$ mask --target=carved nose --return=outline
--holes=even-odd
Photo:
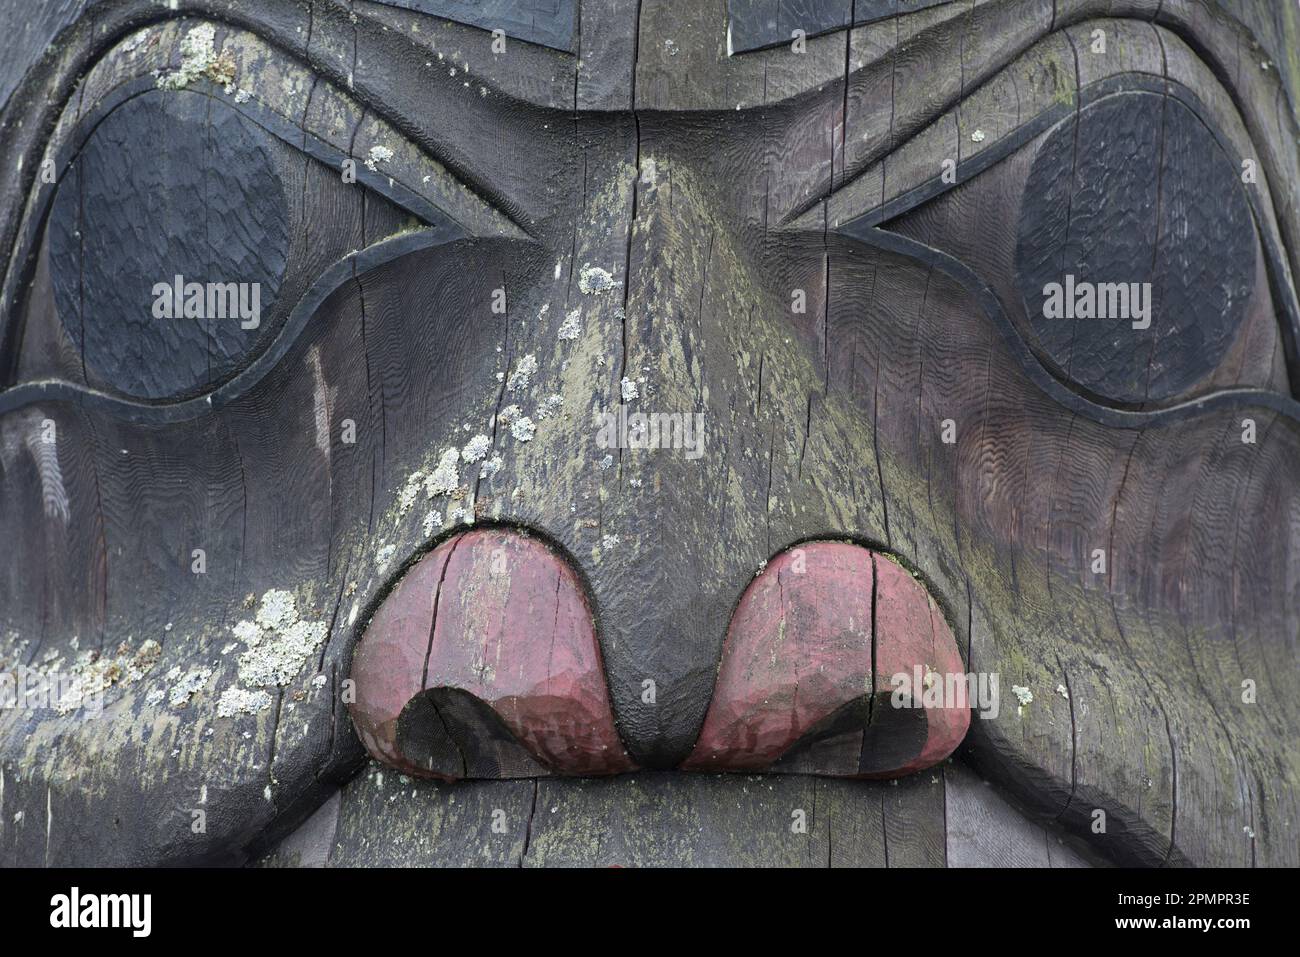
[[[375,759],[413,775],[446,779],[527,777],[550,773],[598,776],[635,769],[616,731],[591,612],[577,575],[565,559],[539,540],[511,530],[492,529],[464,532],[444,542],[409,569],[370,621],[352,662],[357,694],[350,710],[360,738]],[[892,778],[938,763],[956,748],[969,726],[969,702],[951,690],[967,688],[952,632],[924,586],[891,558],[857,545],[815,541],[780,554],[746,590],[728,628],[712,702],[685,768]]]
[[[964,670],[951,629],[924,586],[893,559],[854,544],[822,541],[793,548],[775,558],[745,592],[728,629],[713,698],[697,745],[684,766],[697,769],[748,770],[864,777],[897,777],[932,765],[946,758],[963,739],[971,719]]]
[[[350,714],[361,739],[373,758],[414,775],[447,779],[523,777],[549,773],[599,775],[633,769],[616,732],[591,612],[578,578],[566,560],[538,539],[501,528],[466,531],[444,542],[412,566],[377,610],[356,650],[351,673],[357,687]]]

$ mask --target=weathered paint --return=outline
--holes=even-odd
[[[354,723],[370,754],[385,763],[417,775],[447,778],[524,773],[606,774],[633,769],[615,729],[591,612],[570,564],[539,540],[506,529],[479,529],[451,537],[414,565],[378,609],[359,645],[352,666],[358,697],[351,707]],[[408,738],[430,729],[449,736],[464,765],[462,771],[415,758],[429,743]],[[496,740],[493,718],[454,692],[464,692],[486,705],[541,768],[499,752],[474,765],[478,748],[510,750],[513,741]],[[464,717],[463,732],[452,724]]]
[[[895,777],[938,763],[958,746],[969,724],[969,707],[893,708],[894,674],[965,674],[951,629],[924,586],[898,564],[860,545],[823,541],[797,546],[774,559],[743,595],[729,628],[713,699],[699,740],[685,766],[698,770],[764,770],[800,744],[818,749],[797,769],[837,775]]]

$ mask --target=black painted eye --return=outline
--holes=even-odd
[[[1022,298],[1031,347],[1057,376],[1089,393],[1120,403],[1160,402],[1178,397],[1218,368],[1241,330],[1256,283],[1256,232],[1238,165],[1231,160],[1202,120],[1179,100],[1152,92],[1127,92],[1099,98],[1050,132],[1033,160],[1020,208],[1016,254],[1016,283]]]
[[[16,318],[3,324],[7,355],[0,409],[55,396],[109,408],[135,419],[178,422],[237,401],[288,357],[329,300],[372,270],[419,251],[483,239],[527,240],[527,234],[387,120],[381,108],[371,108],[251,34],[208,22],[170,21],[128,36],[102,55],[82,78],[47,143],[40,181],[31,193],[10,270]]]
[[[59,320],[81,358],[90,385],[142,399],[161,399],[204,392],[243,365],[283,317],[276,305],[290,255],[291,212],[280,170],[288,148],[224,101],[197,92],[150,90],[116,107],[94,128],[60,182],[50,215],[49,250],[55,306]]]
[[[950,114],[887,158],[874,182],[864,173],[859,193],[883,182],[884,203],[855,216],[842,215],[855,200],[832,198],[831,220],[839,232],[929,263],[966,287],[972,306],[992,320],[1029,377],[1064,405],[1113,422],[1161,413],[1220,393],[1250,391],[1260,403],[1289,403],[1300,359],[1295,353],[1300,313],[1283,258],[1266,182],[1258,174],[1248,135],[1226,96],[1206,78],[1198,95],[1181,83],[1125,72],[1078,89],[1033,80],[1048,75],[1021,64],[1043,104],[1036,113],[1006,115],[1011,87],[988,86],[983,102],[968,106],[969,121]],[[939,175],[925,175],[946,161],[942,149],[962,158]]]

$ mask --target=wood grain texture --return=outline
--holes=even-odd
[[[766,50],[726,56],[727,3],[584,1],[576,56],[521,41],[494,55],[486,31],[382,4],[256,0],[113,1],[43,17],[10,0],[0,10],[25,54],[2,59],[0,242],[7,259],[0,314],[0,541],[0,658],[107,683],[104,716],[94,721],[48,709],[0,714],[0,862],[26,864],[244,862],[277,842],[354,775],[363,752],[344,707],[353,646],[410,563],[476,522],[533,530],[562,551],[586,586],[619,740],[643,767],[670,769],[691,752],[706,716],[731,615],[761,564],[802,541],[848,540],[900,556],[927,584],[969,669],[1001,676],[1002,711],[971,723],[962,759],[1027,812],[1121,864],[1297,864],[1297,516],[1294,330],[1287,317],[1297,260],[1296,16],[1290,5],[1202,0],[958,0]],[[310,305],[267,366],[219,402],[136,416],[91,394],[51,292],[65,259],[50,256],[45,211],[55,188],[39,175],[83,119],[181,64],[180,42],[205,18],[236,57],[238,87],[275,118],[292,161],[275,166],[293,213],[284,297]],[[1191,89],[1228,162],[1255,156],[1262,178],[1247,194],[1257,261],[1238,336],[1181,408],[1145,407],[1127,419],[1032,369],[1014,322],[1016,229],[1042,112],[1081,110],[1080,88],[1140,73],[1160,97]],[[934,864],[957,855],[945,774],[923,772],[895,785],[772,776],[775,805],[684,774],[578,782],[349,785],[337,821],[350,860],[520,862],[797,861]],[[700,450],[599,445],[592,411],[704,416]],[[409,481],[482,434],[500,466],[485,476],[460,459],[450,491],[405,495]],[[311,637],[270,679],[260,670],[285,636],[255,622],[288,594]],[[1108,31],[1106,58],[1090,53],[1094,29]],[[817,799],[806,836],[787,829]],[[331,288],[308,297],[315,278],[337,268]],[[358,160],[359,183],[341,180],[343,159]],[[933,186],[947,158],[961,182]],[[236,99],[206,81],[187,93]],[[613,830],[593,853],[591,821]],[[843,227],[874,210],[873,232]]]
[[[469,0],[369,0],[375,2],[408,9],[438,17],[472,25],[488,31],[499,30],[525,41],[566,51],[573,48],[578,3],[574,0]]]
[[[1030,821],[962,764],[955,763],[944,767],[945,820],[947,827],[947,863],[949,867],[1087,867],[1091,865],[1056,834]]]
[[[963,765],[949,763],[903,784],[788,777],[642,774],[599,780],[548,779],[451,785],[406,779],[373,765],[322,807],[316,816],[262,859],[262,867],[362,866],[383,863],[400,866],[765,866],[810,867],[1002,866],[1081,867],[1097,866],[1054,831],[1030,820]]]

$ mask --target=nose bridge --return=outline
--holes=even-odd
[[[784,230],[778,224],[804,190],[769,157],[752,154],[756,117],[728,117],[725,149],[715,135],[706,151],[682,117],[604,114],[575,118],[569,143],[582,162],[552,190],[560,206],[547,242],[556,259],[533,273],[552,290],[540,318],[532,310],[513,324],[505,348],[511,368],[535,349],[542,369],[533,388],[565,394],[564,412],[539,425],[536,441],[511,445],[525,483],[520,496],[486,505],[487,513],[540,524],[575,554],[590,588],[611,700],[620,734],[633,760],[643,767],[676,767],[689,756],[706,716],[732,609],[763,563],[793,541],[829,536],[885,542],[869,415],[833,389],[826,362],[828,257],[823,230]],[[503,404],[519,401],[507,378]]]
[[[643,140],[627,252],[625,302],[621,316],[620,369],[599,442],[610,474],[601,507],[602,549],[592,580],[598,606],[610,689],[624,742],[638,763],[651,767],[674,767],[690,753],[710,701],[726,626],[738,597],[764,560],[787,540],[771,523],[770,495],[784,492],[783,479],[806,431],[806,396],[816,384],[814,361],[784,363],[777,414],[764,397],[775,389],[767,359],[799,348],[783,317],[774,314],[774,292],[754,268],[753,251],[738,246],[740,231],[719,200],[721,188],[704,165],[682,162]]]

